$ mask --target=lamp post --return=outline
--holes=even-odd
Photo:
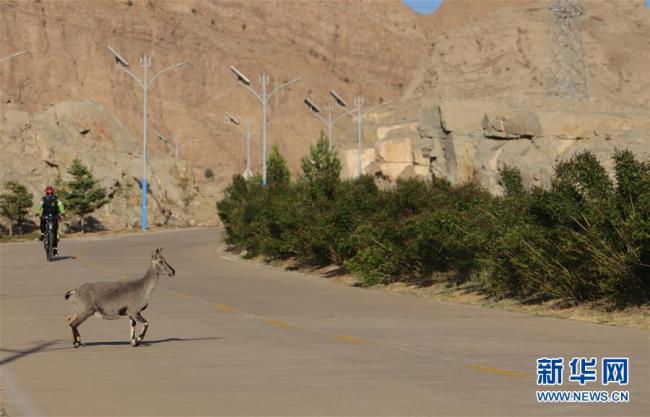
[[[366,114],[371,111],[381,106],[388,104],[389,103],[382,103],[365,110],[364,112],[364,101],[363,96],[359,95],[355,98],[355,105],[356,107],[351,110],[347,109],[347,104],[334,90],[330,90],[330,94],[334,99],[337,105],[341,108],[356,121],[357,127],[357,136],[358,148],[357,152],[358,166],[358,176],[362,176],[362,144],[363,122],[364,113]]]
[[[143,67],[143,79],[141,80],[127,68],[129,64],[119,53],[109,46],[107,48],[115,59],[116,65],[119,69],[123,71],[133,78],[143,90],[143,141],[142,164],[142,179],[141,184],[142,188],[141,211],[141,227],[142,231],[146,231],[147,227],[147,166],[147,120],[148,98],[148,90],[156,79],[164,73],[176,68],[186,65],[189,61],[180,62],[165,68],[153,75],[149,81],[148,76],[148,69],[151,65],[151,58],[145,54],[140,57],[140,66]]]
[[[249,78],[247,77],[231,64],[230,69],[237,77],[239,83],[256,97],[260,102],[262,106],[262,120],[261,125],[263,136],[262,161],[263,163],[263,175],[262,182],[265,187],[267,183],[267,159],[266,155],[267,151],[268,136],[267,127],[267,104],[271,96],[279,90],[292,84],[300,80],[300,77],[288,81],[275,88],[269,93],[267,91],[267,87],[270,82],[270,78],[267,74],[262,73],[259,78],[259,82],[262,87],[261,95],[259,94],[250,86],[251,82]]]
[[[250,168],[250,148],[251,132],[252,120],[249,118],[244,121],[245,125],[245,129],[241,127],[240,123],[238,119],[228,112],[225,112],[226,115],[229,121],[237,127],[244,134],[246,141],[246,168],[243,174],[243,178],[247,179],[251,178],[253,174]]]
[[[305,98],[304,102],[312,114],[317,117],[325,123],[328,131],[329,149],[331,152],[333,145],[333,134],[332,130],[337,121],[342,117],[348,115],[347,113],[342,113],[337,116],[333,119],[332,117],[333,113],[333,108],[331,104],[329,104],[325,107],[327,111],[327,119],[319,114],[321,111],[319,107],[313,102],[309,98]]]

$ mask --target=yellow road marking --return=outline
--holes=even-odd
[[[515,378],[528,378],[529,374],[525,372],[508,370],[480,364],[466,364],[464,368],[472,369],[481,372],[490,374],[510,377]]]
[[[174,295],[179,299],[183,300],[187,300],[191,298],[189,295],[182,293],[178,292],[174,292]]]
[[[356,345],[368,344],[371,341],[361,338],[356,337],[354,336],[339,335],[335,336],[336,340]]]
[[[216,309],[219,311],[228,313],[232,313],[239,312],[239,310],[233,307],[223,304],[215,304],[214,307]]]
[[[273,327],[284,329],[287,329],[293,327],[287,323],[277,320],[272,320],[268,319],[270,320],[265,320],[263,321]]]

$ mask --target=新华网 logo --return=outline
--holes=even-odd
[[[567,384],[576,384],[581,387],[591,384],[596,385],[599,381],[601,386],[624,386],[629,384],[629,357],[603,357],[599,363],[596,357],[573,357],[565,364],[564,357],[543,357],[537,359],[536,381],[538,386],[555,387],[563,386],[565,382],[565,368],[568,372]],[[545,390],[536,392],[538,402],[629,402],[629,391],[609,391],[601,389],[599,390]]]

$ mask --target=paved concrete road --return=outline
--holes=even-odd
[[[62,241],[62,255],[75,256],[47,264],[39,242],[1,245],[1,368],[8,415],[89,416],[201,416],[224,415],[279,416],[308,415],[369,415],[373,416],[420,415],[494,416],[561,415],[650,416],[649,332],[527,316],[341,286],[322,280],[242,262],[217,252],[221,233],[215,229],[194,230]],[[149,262],[148,256],[155,247],[164,247],[169,262],[178,270],[174,278],[163,277],[144,316],[151,322],[146,346],[132,349],[128,344],[128,320],[107,321],[91,318],[79,328],[86,346],[73,350],[65,319],[72,309],[63,296],[67,290],[88,281],[141,277]],[[572,356],[630,356],[630,383],[627,387],[607,386],[606,390],[625,389],[632,393],[629,404],[539,405],[535,400],[536,357],[561,356],[568,362]],[[581,389],[577,383],[565,383],[562,389]],[[599,382],[582,389],[603,389]]]

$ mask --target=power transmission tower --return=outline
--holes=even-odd
[[[586,101],[588,97],[587,82],[587,75],[581,37],[579,18],[584,14],[584,10],[579,0],[552,0],[550,8],[551,12],[550,39],[550,59],[545,87],[545,96],[576,97]]]

